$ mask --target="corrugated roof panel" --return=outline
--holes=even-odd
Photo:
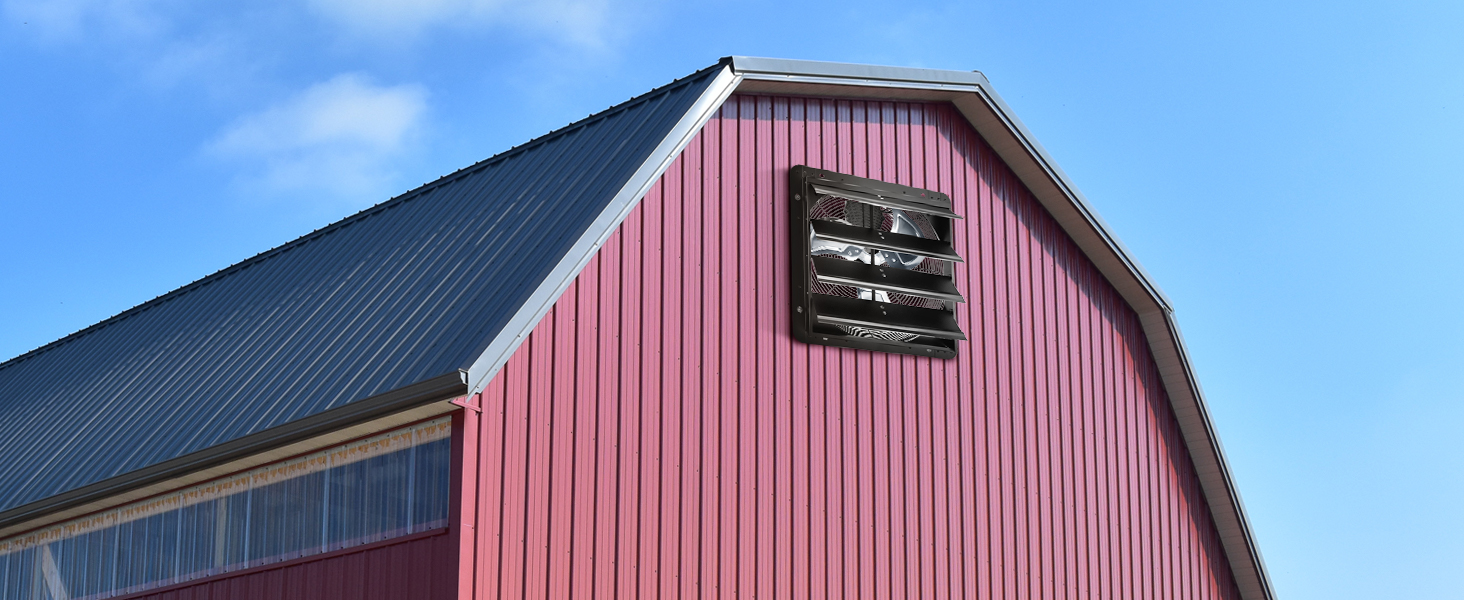
[[[697,99],[718,72],[713,67],[461,171],[206,278],[0,366],[0,505],[2,512],[469,366]]]

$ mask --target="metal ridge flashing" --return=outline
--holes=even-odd
[[[903,67],[895,67],[859,64],[740,56],[733,56],[726,59],[737,73],[746,76],[770,76],[774,78],[811,78],[834,81],[838,80],[855,81],[867,83],[880,82],[958,87],[990,85],[985,76],[978,71],[971,72]]]

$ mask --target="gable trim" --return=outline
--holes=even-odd
[[[593,257],[671,164],[737,87],[742,78],[733,71],[728,60],[723,59],[719,73],[597,217],[581,235],[483,351],[466,370],[470,394],[480,392],[494,377],[572,283]]]

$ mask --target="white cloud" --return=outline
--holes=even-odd
[[[307,0],[310,6],[323,16],[357,32],[375,35],[386,34],[414,37],[433,26],[471,26],[500,25],[542,36],[544,40],[564,42],[583,46],[598,47],[605,43],[612,15],[608,0],[541,0],[530,2],[507,0]]]
[[[210,154],[242,164],[246,172],[242,182],[252,190],[269,194],[304,194],[353,205],[365,205],[383,200],[391,191],[398,170],[393,166],[409,153],[424,124],[427,91],[419,85],[377,86],[359,74],[344,74],[310,87],[294,97],[258,113],[245,116],[226,128],[207,148]]]
[[[155,35],[166,25],[156,14],[156,2],[149,0],[4,0],[4,13],[10,19],[21,23],[40,37],[55,40],[78,41],[103,33],[108,37],[130,39]]]

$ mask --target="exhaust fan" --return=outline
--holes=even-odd
[[[967,339],[955,321],[954,304],[966,301],[955,287],[953,263],[963,261],[953,248],[951,220],[963,218],[951,211],[952,202],[947,194],[801,166],[790,170],[793,328],[796,339],[808,343],[945,358],[955,357],[955,341]]]

